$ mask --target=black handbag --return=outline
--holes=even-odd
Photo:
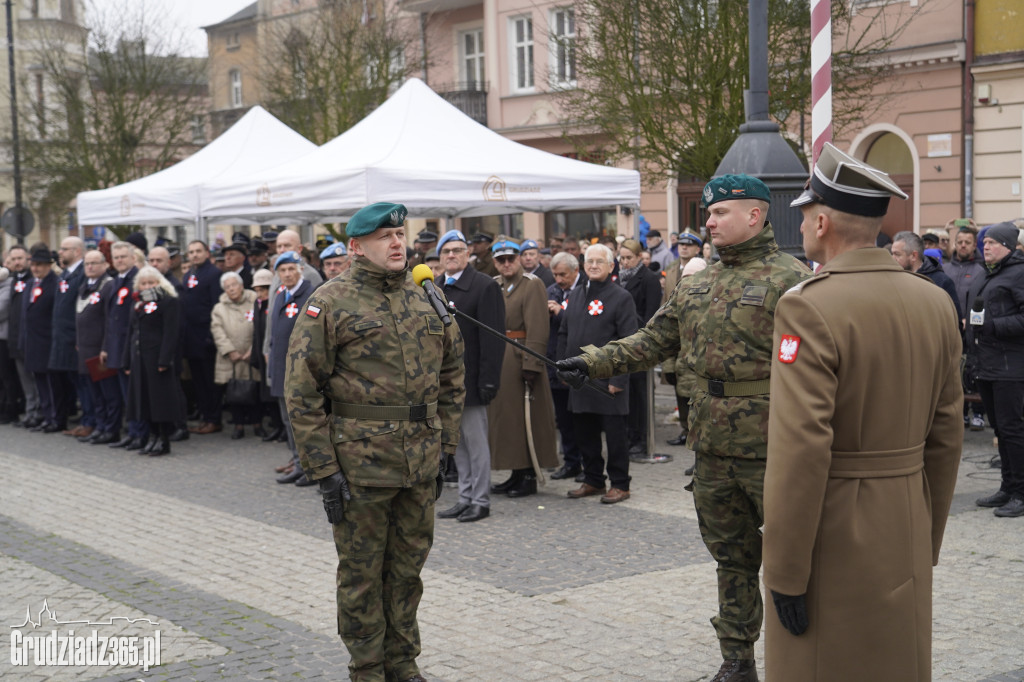
[[[261,404],[260,385],[260,381],[252,378],[253,374],[251,365],[249,368],[250,379],[241,379],[233,378],[229,379],[226,385],[224,401],[226,405],[245,406],[255,406]]]

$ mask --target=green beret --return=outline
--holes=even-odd
[[[360,237],[370,234],[381,227],[403,227],[407,212],[406,206],[400,204],[387,202],[378,202],[363,208],[353,215],[346,227],[346,236],[351,237]]]
[[[702,208],[707,208],[716,203],[723,201],[737,199],[756,199],[771,203],[770,190],[766,184],[757,178],[744,174],[727,174],[711,180],[705,187],[703,191],[701,204]]]

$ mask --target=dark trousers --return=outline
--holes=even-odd
[[[991,381],[978,379],[977,386],[990,422],[998,439],[998,449],[1001,466],[1001,491],[1014,495],[1024,496],[1024,416],[1024,381]]]
[[[630,483],[626,415],[603,415],[591,413],[573,413],[573,422],[578,446],[582,454],[584,477],[587,484],[599,488],[605,487],[605,464],[602,454],[601,433],[604,431],[608,454],[607,468],[608,478],[612,487],[628,492]]]
[[[66,428],[66,421],[63,425],[57,422],[57,417],[55,399],[55,388],[52,379],[53,373],[47,372],[32,372],[39,396],[39,407],[40,415],[45,422],[54,423],[62,428]]]
[[[569,389],[556,388],[552,386],[551,394],[553,399],[556,423],[560,436],[564,465],[569,468],[578,468],[582,466],[582,455],[576,441],[573,423],[573,416],[568,406]]]
[[[10,348],[7,340],[0,338],[0,418],[5,418],[11,420],[17,419],[21,411],[24,400],[15,362],[10,354]]]
[[[82,375],[88,383],[92,399],[93,411],[95,419],[95,427],[99,432],[119,434],[121,429],[122,409],[123,404],[119,382],[116,376],[109,377],[98,382],[92,382],[88,375]]]
[[[92,382],[87,374],[80,374],[77,371],[73,372],[68,372],[68,377],[74,388],[82,411],[81,426],[95,428],[97,424],[95,409],[95,405],[90,385]]]
[[[235,425],[240,425],[259,424],[261,420],[262,405],[229,405],[228,407],[231,417],[231,423]]]
[[[127,422],[128,435],[133,438],[142,439],[147,439],[149,434],[149,426],[147,421],[129,419]],[[128,395],[130,382],[130,378],[121,369],[118,373],[122,404],[128,409],[128,414],[132,413],[128,404]]]
[[[630,373],[629,378],[629,395],[628,434],[628,442],[629,446],[640,445],[646,449],[647,441],[648,416],[647,407],[648,400],[647,385],[648,371]]]
[[[74,410],[77,395],[76,386],[77,372],[59,371],[49,372],[51,378],[50,382],[53,392],[55,422],[65,428],[69,417]]]
[[[222,411],[223,385],[216,384],[214,380],[216,353],[215,349],[201,357],[188,358],[189,365],[195,390],[197,407],[201,421],[219,425],[222,421]]]

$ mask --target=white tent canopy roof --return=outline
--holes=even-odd
[[[178,225],[195,223],[200,213],[199,187],[211,181],[249,173],[254,170],[269,169],[310,153],[317,147],[261,107],[255,106],[227,131],[191,156],[170,167],[142,178],[110,188],[79,193],[77,197],[78,225],[132,224],[137,225]]]
[[[381,200],[403,203],[412,217],[480,216],[531,211],[537,212],[639,205],[641,188],[639,172],[578,161],[516,143],[473,121],[418,79],[410,79],[386,102],[345,133],[291,163],[207,184],[201,190],[203,214],[211,222],[262,223],[330,221],[345,218],[364,206]]]

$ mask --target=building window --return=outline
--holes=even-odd
[[[239,48],[240,44],[240,37],[238,32],[234,32],[226,35],[226,48],[229,50],[235,50]]]
[[[576,68],[575,23],[574,10],[570,8],[560,8],[552,11],[551,20],[551,35],[552,43],[550,49],[553,84],[560,86],[575,86],[576,80]]]
[[[68,23],[76,23],[76,16],[74,4],[74,0],[61,0],[60,5],[60,12],[61,20]]]
[[[229,72],[229,82],[230,86],[229,93],[230,108],[238,108],[242,107],[242,80],[240,70],[234,69]]]
[[[193,116],[191,124],[192,132],[192,144],[201,145],[205,144],[207,140],[206,137],[204,115],[198,114]]]
[[[486,79],[485,70],[484,38],[483,29],[479,28],[459,33],[460,68],[460,79],[465,85],[464,89],[476,91],[481,88]]]
[[[511,41],[513,53],[511,62],[512,70],[512,91],[532,91],[534,87],[534,67],[532,17],[519,17],[511,20]]]
[[[30,13],[31,11],[31,18],[39,18],[39,0],[31,0]]]

